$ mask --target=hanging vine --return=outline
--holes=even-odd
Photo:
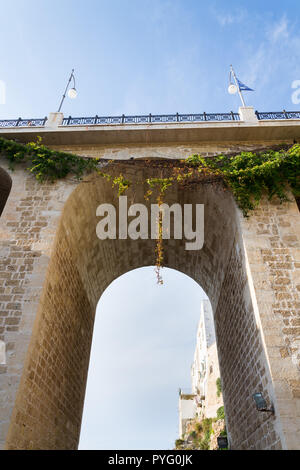
[[[152,195],[154,187],[158,189],[158,193],[156,201],[159,209],[156,224],[157,222],[157,232],[156,247],[155,251],[156,255],[156,264],[155,271],[157,278],[157,284],[163,284],[163,280],[161,274],[161,269],[163,265],[164,252],[163,241],[163,212],[161,211],[161,207],[164,202],[164,195],[168,188],[172,185],[173,181],[172,177],[168,178],[164,178],[148,178],[146,181],[150,188],[146,193],[144,197],[147,199]]]
[[[160,209],[163,204],[166,192],[172,185],[176,184],[185,189],[204,182],[219,183],[232,192],[238,205],[246,218],[259,203],[264,193],[270,198],[278,197],[281,202],[288,200],[289,189],[293,192],[296,198],[300,198],[300,145],[296,144],[290,147],[283,145],[279,148],[256,152],[242,152],[236,155],[225,155],[221,154],[213,157],[205,157],[195,154],[184,160],[165,160],[157,165],[161,174],[161,178],[148,178],[144,181],[135,182],[135,184],[144,184],[146,188],[144,198],[148,199],[157,191],[156,201]],[[102,171],[100,159],[83,157],[73,154],[50,149],[43,145],[40,138],[35,142],[24,144],[10,140],[0,138],[0,154],[8,160],[10,168],[14,169],[15,164],[24,163],[26,170],[33,174],[39,182],[48,181],[52,182],[67,176],[73,176],[80,180],[87,173],[96,172],[117,188],[119,196],[125,193],[133,184],[130,180],[126,179],[121,172],[117,177]],[[163,283],[161,272],[164,257],[163,240],[163,214],[160,210],[157,222],[156,259],[156,270],[157,280],[159,284]],[[113,168],[121,164],[117,161],[109,161]]]

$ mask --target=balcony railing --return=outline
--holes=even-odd
[[[61,127],[77,126],[112,125],[132,124],[165,123],[213,122],[240,121],[240,115],[234,112],[224,113],[204,113],[196,114],[164,114],[154,115],[150,114],[144,115],[129,115],[111,116],[75,117],[70,116],[63,119]],[[48,117],[35,119],[21,119],[23,118],[4,120],[0,120],[0,128],[31,127],[44,127]],[[258,120],[275,120],[300,119],[300,111],[283,111],[277,112],[255,112]]]
[[[260,112],[256,111],[255,113],[259,121],[260,120],[272,120],[293,119],[300,119],[300,111],[287,111],[283,110],[282,112]]]
[[[71,116],[63,119],[62,126],[81,126],[94,125],[127,124],[163,123],[188,122],[222,121],[231,121],[240,120],[239,114],[231,112],[229,113],[218,113],[210,114],[212,113],[192,114],[172,114],[154,115],[150,114],[146,115],[134,115],[128,116],[124,115],[116,116],[107,116],[101,117],[97,116],[91,117],[86,117],[72,118]]]
[[[47,117],[43,118],[31,119],[24,119],[20,118],[11,120],[0,120],[0,128],[23,127],[43,127],[47,121]]]

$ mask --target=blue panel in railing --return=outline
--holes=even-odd
[[[46,121],[46,118],[38,119],[22,119],[18,118],[20,119],[8,120],[1,120],[0,123],[0,128],[19,127],[43,127]]]

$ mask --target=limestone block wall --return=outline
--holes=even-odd
[[[0,220],[0,339],[6,343],[6,364],[0,365],[0,448],[3,448],[7,434],[14,404],[24,365],[25,358],[29,343],[33,333],[33,326],[36,315],[48,265],[51,249],[62,208],[74,185],[66,183],[51,185],[37,183],[23,168],[16,169],[12,174],[2,162],[2,171],[10,173],[13,182],[11,191]],[[24,425],[24,434],[26,429]]]
[[[280,204],[275,201],[271,202],[265,199],[255,211],[250,218],[241,220],[244,246],[247,254],[247,275],[250,282],[251,291],[255,293],[254,311],[257,325],[262,333],[263,347],[268,353],[268,362],[271,372],[272,382],[277,410],[281,417],[281,422],[287,448],[292,449],[298,449],[300,441],[300,217],[299,210],[292,195],[290,195],[290,203]]]
[[[276,417],[268,413],[263,414],[256,411],[252,397],[253,392],[261,391],[266,399],[270,401],[274,399],[271,383],[271,377],[267,362],[267,358],[263,348],[261,334],[256,324],[243,257],[243,253],[240,240],[236,238],[227,267],[218,305],[215,314],[216,333],[220,365],[222,386],[226,418],[231,448],[244,450],[257,449],[280,449],[285,446],[282,441],[282,433],[279,421]]]

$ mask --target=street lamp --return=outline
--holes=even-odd
[[[58,109],[58,112],[60,112],[62,107],[62,105],[66,96],[67,91],[68,93],[68,97],[71,99],[75,99],[77,96],[77,91],[75,87],[75,79],[74,74],[74,70],[73,68],[70,76],[68,82]],[[73,87],[68,90],[70,84],[73,79]]]
[[[228,438],[225,436],[221,436],[217,437],[218,450],[219,449],[228,449]]]
[[[273,404],[269,409],[266,402],[266,401],[261,392],[256,392],[258,393],[253,394],[253,398],[255,402],[257,410],[263,412],[271,412],[273,415],[274,413],[274,409]]]
[[[246,85],[241,82],[237,77],[233,68],[231,64],[230,68],[229,81],[228,93],[230,94],[234,94],[238,93],[242,103],[242,107],[246,107],[242,91],[255,91]],[[234,82],[233,84],[232,82],[232,78]]]
[[[228,93],[231,94],[236,94],[238,90],[236,85],[232,84],[230,84],[228,88]]]
[[[77,96],[77,92],[75,88],[72,88],[68,90],[68,97],[72,99],[75,99]]]

